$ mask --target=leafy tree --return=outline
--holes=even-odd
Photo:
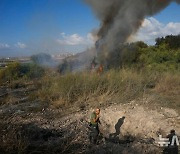
[[[0,71],[0,82],[3,83],[3,82],[15,80],[25,77],[30,79],[42,77],[43,76],[45,71],[44,70],[43,68],[35,64],[21,64],[18,62],[14,62],[12,63],[11,63],[5,68],[1,70]]]
[[[109,54],[106,61],[107,61],[107,64],[108,68],[120,68],[124,66],[128,66],[129,67],[133,65],[138,63],[141,52],[141,49],[146,48],[148,48],[148,45],[141,41],[138,42],[127,44],[122,45],[117,49],[109,53]]]
[[[156,44],[154,45],[159,46],[163,44],[167,44],[170,49],[176,49],[180,48],[180,35],[172,36],[174,35],[168,35],[168,36],[160,38],[157,38],[156,40]]]

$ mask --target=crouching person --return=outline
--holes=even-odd
[[[93,111],[90,117],[90,131],[89,138],[91,143],[96,144],[97,144],[98,137],[99,133],[99,128],[98,124],[100,124],[100,109],[98,108],[94,110],[94,113]]]

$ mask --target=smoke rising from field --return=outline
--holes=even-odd
[[[105,53],[111,52],[121,44],[125,43],[129,37],[133,34],[137,32],[137,31],[140,27],[145,17],[150,16],[152,16],[165,8],[172,2],[176,2],[180,5],[180,0],[85,0],[85,2],[91,6],[95,14],[100,21],[101,25],[98,31],[97,36],[98,36],[98,40],[96,44],[97,51]]]

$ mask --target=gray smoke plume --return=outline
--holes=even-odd
[[[137,31],[140,27],[145,17],[154,15],[155,14],[159,12],[169,5],[170,3],[176,1],[174,2],[180,3],[180,0],[85,0],[85,2],[91,6],[97,17],[101,22],[101,26],[97,34],[98,38],[98,42],[97,40],[96,45],[98,51],[101,52],[106,55],[107,52],[107,54],[116,48],[121,44],[126,42],[129,37],[133,34],[137,32]]]

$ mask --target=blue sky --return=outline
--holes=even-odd
[[[89,7],[81,0],[0,0],[0,57],[5,56],[10,56],[29,55],[40,52],[47,52],[56,54],[60,52],[80,52],[93,45],[91,33],[93,29],[98,28],[99,22],[95,17],[93,13]],[[174,26],[179,26],[180,20],[179,12],[180,6],[175,3],[173,3],[160,13],[152,18],[147,18],[146,25],[150,26],[154,25],[153,21],[154,22],[163,29],[164,28],[169,30],[167,26],[170,23],[177,24]],[[141,28],[138,36],[140,40],[142,33],[147,32],[146,26],[145,29]],[[155,31],[158,27],[154,27],[153,30]],[[174,25],[170,25],[171,30]],[[147,37],[147,41],[151,42],[153,38],[149,41]]]

